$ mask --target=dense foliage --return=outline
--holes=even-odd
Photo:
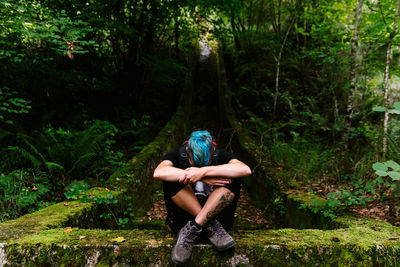
[[[398,135],[399,122],[397,117],[399,68],[398,61],[400,36],[398,30],[399,1],[260,1],[228,1],[219,7],[226,17],[225,22],[231,30],[228,38],[224,32],[221,37],[227,62],[231,64],[230,79],[235,89],[234,96],[238,109],[246,126],[251,128],[264,153],[269,156],[264,163],[272,162],[278,169],[286,172],[280,183],[293,186],[294,180],[307,186],[311,193],[326,191],[325,196],[329,201],[322,203],[313,203],[315,211],[324,210],[324,215],[332,217],[339,208],[365,204],[376,199],[395,201],[399,179],[379,173],[375,174],[371,164],[382,159],[389,159],[399,162]]]
[[[178,103],[185,77],[192,44],[198,31],[194,26],[193,19],[185,15],[190,8],[178,2],[156,1],[67,1],[11,1],[0,1],[0,159],[1,187],[0,202],[1,212],[0,221],[64,199],[70,183],[83,179],[91,185],[99,185],[117,168],[123,168],[125,161],[136,153],[153,138],[173,113]]]

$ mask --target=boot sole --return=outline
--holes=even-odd
[[[185,264],[185,262],[181,262],[178,260],[176,260],[172,255],[172,260],[175,264],[179,266],[180,264],[180,266]]]
[[[215,247],[216,250],[220,252],[228,250],[235,246],[236,242],[235,241],[231,241],[231,242],[226,245],[227,246],[221,247]]]

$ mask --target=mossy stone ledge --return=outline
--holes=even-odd
[[[344,266],[399,265],[400,239],[400,229],[385,223],[371,219],[348,216],[339,218],[342,223],[350,227],[330,230],[310,229],[293,229],[238,231],[233,234],[237,244],[234,250],[222,253],[215,252],[209,244],[199,244],[195,245],[189,266],[236,266],[240,265],[249,266],[279,266],[286,265],[293,266],[304,265],[308,266],[325,265]],[[5,266],[23,265],[30,266],[46,266],[50,265],[67,266],[173,266],[170,255],[172,247],[175,241],[171,236],[170,232],[165,230],[111,230],[81,229],[77,228],[65,233],[65,228],[53,228],[19,238],[11,238],[0,246],[0,265]],[[124,242],[116,243],[111,240],[120,236],[124,238]]]

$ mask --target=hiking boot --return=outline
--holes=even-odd
[[[204,230],[212,244],[214,245],[215,249],[219,251],[223,251],[227,250],[231,248],[236,244],[232,237],[228,234],[221,224],[215,219],[211,220],[213,221],[208,222],[205,227]]]
[[[192,226],[192,221],[190,221],[183,227],[182,227],[178,234],[178,238],[177,242],[172,251],[172,259],[176,264],[181,265],[185,263],[190,257],[194,241],[200,234],[203,230],[193,225]]]

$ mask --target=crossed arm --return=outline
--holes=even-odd
[[[157,167],[154,172],[153,177],[165,181],[175,182],[177,181],[181,183],[188,184],[192,184],[196,182],[201,180],[206,183],[213,185],[224,185],[230,183],[231,179],[239,177],[247,176],[251,174],[251,169],[247,165],[240,161],[236,159],[232,159],[226,164],[214,166],[207,166],[199,168],[197,167],[192,167],[185,169],[181,169],[174,167],[172,162],[168,160],[162,161]]]

